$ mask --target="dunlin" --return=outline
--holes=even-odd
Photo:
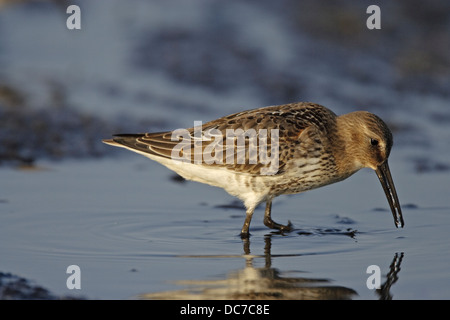
[[[188,129],[154,133],[132,134],[121,134],[102,142],[139,153],[162,164],[187,179],[223,188],[230,194],[242,200],[246,208],[246,217],[241,232],[241,237],[248,237],[250,223],[255,209],[261,202],[266,202],[264,223],[267,227],[277,229],[283,232],[293,230],[292,224],[282,225],[273,221],[271,217],[272,200],[277,196],[302,192],[344,180],[362,168],[366,167],[374,169],[381,183],[391,209],[396,227],[403,227],[404,223],[401,209],[388,164],[388,159],[393,142],[392,134],[388,127],[377,115],[364,111],[358,111],[338,116],[330,110],[318,104],[301,102],[244,111],[220,118]]]

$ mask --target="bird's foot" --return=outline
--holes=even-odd
[[[267,218],[267,216],[264,220],[264,224],[268,227],[272,229],[276,229],[280,231],[281,232],[289,232],[293,230],[293,225],[290,220],[289,222],[288,220],[288,224],[286,225],[279,224],[275,222],[270,218]]]
[[[248,231],[244,232],[246,231],[242,231],[240,234],[241,239],[249,239],[250,235],[250,233]]]

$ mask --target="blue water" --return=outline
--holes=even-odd
[[[339,8],[329,8],[314,0],[300,5],[292,1],[250,3],[243,1],[132,1],[80,1],[83,29],[71,32],[65,27],[66,9],[49,4],[23,4],[0,7],[0,105],[24,122],[6,126],[3,118],[0,136],[5,142],[11,133],[18,141],[33,141],[33,147],[17,151],[34,158],[33,168],[20,169],[10,161],[0,168],[0,271],[16,274],[46,288],[58,296],[70,295],[91,299],[166,298],[211,299],[273,299],[450,299],[450,267],[448,232],[450,226],[449,97],[449,14],[443,14],[446,1],[434,1],[419,14],[405,5],[382,3],[382,30],[370,31],[365,28],[366,6],[342,0]],[[276,198],[273,205],[273,219],[279,223],[293,222],[295,231],[284,235],[273,233],[262,224],[263,207],[254,212],[249,243],[238,237],[245,213],[225,191],[193,182],[178,182],[169,170],[138,155],[100,144],[100,137],[109,138],[114,128],[134,132],[191,127],[196,120],[205,121],[240,110],[293,101],[314,101],[341,113],[363,109],[379,114],[392,127],[395,141],[389,162],[404,214],[405,228],[396,230],[384,194],[374,173],[366,168],[343,182],[301,194]],[[66,268],[77,264],[81,271],[81,290],[68,290]],[[379,266],[381,290],[367,287],[368,266]],[[46,114],[44,129],[35,124],[38,115]],[[18,100],[5,95],[5,88],[16,93]],[[427,25],[428,17],[434,17],[435,24]],[[311,17],[316,17],[314,26],[308,27]],[[53,132],[65,132],[57,140]]]

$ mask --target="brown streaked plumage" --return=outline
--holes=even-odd
[[[363,111],[358,111],[338,116],[330,110],[318,104],[301,102],[244,111],[217,119],[196,127],[179,131],[152,133],[117,135],[112,139],[102,141],[108,144],[125,148],[144,155],[164,165],[187,179],[223,188],[229,193],[241,199],[246,207],[246,218],[241,231],[241,237],[248,237],[250,221],[257,205],[265,201],[266,205],[264,220],[266,226],[284,231],[292,231],[292,224],[282,225],[273,221],[271,217],[271,206],[273,198],[282,194],[298,193],[340,181],[347,178],[361,168],[368,167],[375,170],[388,200],[397,227],[404,225],[401,209],[388,165],[388,159],[393,142],[392,134],[386,124],[376,115]],[[180,149],[180,141],[186,138],[190,139]],[[241,135],[227,136],[228,132],[235,133],[240,131]],[[177,161],[174,154],[180,157]]]

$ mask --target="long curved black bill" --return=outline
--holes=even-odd
[[[396,227],[402,227],[403,229],[404,224],[403,217],[400,205],[394,184],[392,178],[388,164],[387,160],[376,169],[376,173],[382,185],[383,189],[385,193],[391,209]]]

